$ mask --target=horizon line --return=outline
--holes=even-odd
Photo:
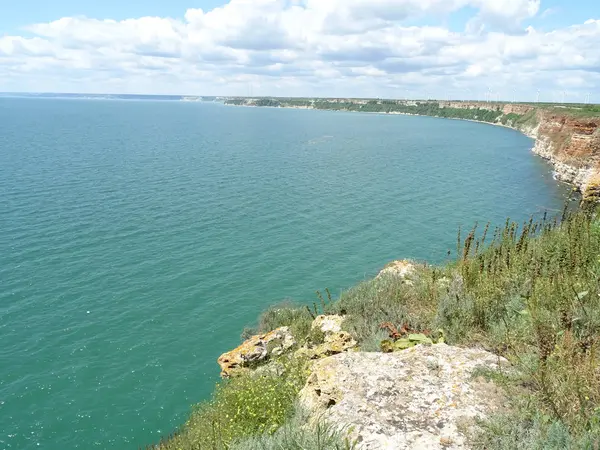
[[[198,98],[233,98],[256,99],[264,98],[283,99],[318,99],[335,100],[339,99],[360,100],[378,100],[382,101],[389,100],[397,101],[454,102],[493,103],[529,104],[550,105],[583,105],[587,106],[596,105],[600,105],[595,103],[535,101],[492,100],[450,98],[452,99],[432,98],[403,98],[381,97],[362,97],[340,96],[333,97],[321,96],[284,96],[262,95],[255,96],[241,95],[209,95],[187,94],[146,94],[124,93],[60,92],[45,91],[35,92],[9,91],[0,91],[0,96],[25,96],[29,97],[44,96],[61,96],[80,97],[84,96],[105,97],[133,97]]]

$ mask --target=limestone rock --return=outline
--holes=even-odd
[[[272,356],[277,356],[293,346],[296,342],[288,327],[281,327],[265,334],[253,336],[247,340],[235,349],[222,355],[218,359],[218,363],[221,368],[221,376],[226,378],[241,372],[246,368],[250,368],[267,361]]]
[[[344,320],[344,317],[339,315],[318,315],[313,321],[311,325],[311,329],[320,329],[324,334],[335,333],[342,331],[341,326]]]
[[[296,351],[296,355],[300,357],[306,357],[310,359],[318,359],[337,354],[348,351],[356,347],[357,343],[349,333],[345,331],[337,331],[339,332],[326,333],[324,337],[324,343],[310,347],[305,346]]]
[[[414,273],[416,266],[414,263],[408,260],[397,260],[389,263],[381,270],[377,276],[377,278],[381,278],[387,276],[393,276],[405,279]]]
[[[600,172],[594,172],[589,178],[588,182],[582,190],[582,198],[583,202],[596,203],[600,202]]]
[[[356,347],[357,343],[349,333],[345,331],[339,331],[337,332],[329,333],[325,335],[324,343],[316,347],[315,353],[320,356],[327,356],[344,352]]]
[[[483,350],[455,348],[440,343],[432,346],[418,346],[396,353],[375,353],[353,352],[339,354],[315,362],[310,376],[300,395],[301,403],[311,411],[315,420],[328,420],[336,426],[347,430],[356,441],[358,449],[468,449],[466,434],[475,429],[475,417],[484,417],[492,411],[503,407],[506,402],[505,393],[491,382],[471,378],[476,367],[496,368],[508,364],[505,360]]]

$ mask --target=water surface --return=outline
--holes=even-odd
[[[501,222],[508,216],[518,221],[546,209],[561,209],[565,189],[552,180],[550,166],[530,152],[532,141],[516,131],[476,123],[429,118],[283,109],[239,108],[215,104],[145,101],[110,101],[3,98],[0,107],[0,449],[133,449],[157,440],[184,421],[191,404],[207,398],[218,376],[217,356],[238,343],[241,327],[252,322],[264,307],[286,298],[312,303],[315,290],[328,287],[335,293],[373,275],[392,258],[418,258],[440,263],[454,246],[457,226],[470,227],[475,220]]]

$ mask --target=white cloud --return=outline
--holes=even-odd
[[[541,86],[551,90],[567,85],[573,89],[597,89],[600,70],[600,21],[595,20],[548,32],[541,32],[527,25],[527,21],[539,14],[541,0],[330,0],[231,0],[226,5],[207,11],[189,8],[180,19],[144,17],[118,21],[69,16],[52,22],[29,25],[25,31],[34,36],[0,36],[0,90],[58,90],[104,92],[184,93],[236,95],[248,93],[248,84],[253,83],[255,95],[353,95],[404,96],[407,88],[415,96],[449,92],[481,91],[488,86],[511,93],[516,87],[523,99],[528,98]],[[443,19],[467,6],[475,9],[475,14],[464,31],[452,31],[440,25],[408,25],[424,21],[444,23]]]

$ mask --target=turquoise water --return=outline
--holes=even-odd
[[[242,326],[252,323],[262,308],[286,298],[313,302],[315,290],[329,287],[334,293],[376,273],[389,260],[408,257],[440,262],[454,246],[457,226],[471,226],[475,220],[501,222],[508,216],[522,221],[532,213],[561,208],[566,189],[552,180],[550,166],[529,152],[533,141],[514,131],[488,125],[432,118],[281,109],[239,108],[200,103],[29,99],[0,99],[0,449],[136,448],[155,441],[183,422],[192,404],[207,397],[218,376],[217,356],[237,344]]]

